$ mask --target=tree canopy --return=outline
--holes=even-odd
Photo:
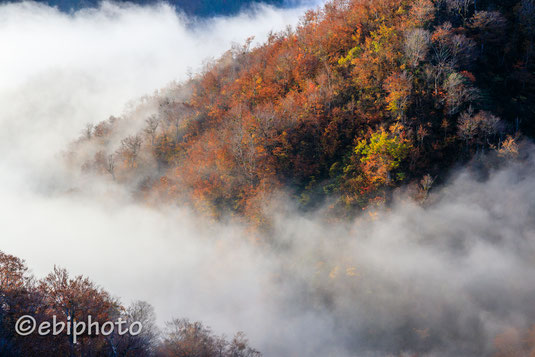
[[[417,184],[427,176],[440,181],[454,165],[467,161],[483,152],[497,152],[522,136],[534,136],[535,92],[533,49],[533,0],[508,1],[354,0],[333,0],[320,10],[308,12],[296,28],[272,34],[265,44],[252,48],[249,41],[242,46],[236,46],[187,82],[174,85],[145,100],[134,114],[113,118],[94,127],[73,148],[70,158],[86,170],[101,172],[120,183],[135,184],[145,197],[158,197],[171,201],[190,202],[202,211],[215,216],[231,213],[245,216],[262,223],[261,210],[263,199],[278,190],[286,190],[305,210],[336,196],[333,208],[338,213],[357,211],[373,203],[388,202],[390,191],[402,185]],[[112,138],[141,117],[146,126],[137,135],[113,142]],[[89,145],[94,150],[82,155],[76,146]],[[150,116],[137,115],[144,111],[152,112]]]

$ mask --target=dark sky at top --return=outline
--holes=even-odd
[[[287,7],[300,2],[295,0],[166,0],[164,1],[180,9],[189,15],[194,15],[204,17],[218,15],[232,15],[249,6],[255,3],[261,2],[278,6],[283,6]],[[68,12],[75,11],[84,8],[96,7],[101,0],[35,0],[38,2],[47,4],[51,6],[57,6],[61,11]],[[158,3],[160,0],[114,0],[117,2],[127,2],[144,5]]]

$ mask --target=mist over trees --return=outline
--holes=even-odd
[[[54,267],[53,271],[41,280],[37,280],[30,274],[24,261],[16,257],[0,252],[0,354],[5,357],[34,356],[69,356],[190,357],[260,357],[260,353],[249,346],[246,336],[241,331],[231,339],[216,335],[200,322],[191,322],[187,319],[172,319],[163,331],[158,328],[153,307],[144,301],[135,301],[129,306],[124,306],[114,297],[84,276],[71,277],[65,269]],[[72,334],[62,333],[41,335],[36,332],[26,336],[19,335],[15,329],[17,320],[26,315],[32,316],[38,325],[44,322],[52,323],[54,317],[58,323],[87,322],[89,317],[101,326],[108,321],[114,322],[121,318],[127,326],[134,322],[140,322],[143,328],[139,334],[120,334],[117,328],[110,334],[84,333],[75,341]]]
[[[304,210],[310,210],[329,200],[333,216],[350,216],[366,207],[388,203],[395,187],[418,185],[429,176],[438,184],[447,176],[450,168],[487,152],[513,149],[522,134],[533,138],[534,91],[532,51],[533,33],[531,23],[532,1],[416,1],[388,0],[382,1],[334,0],[318,11],[308,11],[297,28],[273,34],[265,44],[252,48],[250,42],[233,48],[219,59],[208,64],[203,72],[184,83],[173,85],[144,100],[136,110],[120,118],[102,122],[73,145],[68,159],[87,170],[110,174],[117,182],[131,186],[144,197],[191,203],[206,214],[217,217],[230,213],[245,217],[261,226],[265,221],[261,212],[264,198],[281,189],[288,191]],[[135,127],[143,124],[136,135],[116,140],[125,126]],[[146,118],[138,113],[151,112]]]
[[[171,276],[197,292],[222,291],[228,294],[218,306],[225,310],[225,298],[254,304],[263,312],[244,316],[262,316],[261,329],[276,321],[282,334],[264,332],[268,338],[279,337],[271,351],[291,351],[300,356],[309,345],[335,355],[529,356],[535,352],[533,296],[533,151],[526,142],[535,136],[534,0],[333,0],[319,10],[307,12],[297,28],[271,34],[267,42],[256,46],[251,39],[205,65],[204,71],[140,99],[121,116],[98,119],[80,129],[80,136],[65,152],[64,161],[82,177],[73,185],[106,186],[95,194],[116,198],[111,191],[121,187],[144,207],[190,206],[201,218],[192,225],[221,227],[234,217],[249,235],[235,234],[250,245],[239,255],[237,240],[215,240],[217,248],[181,274],[195,273],[193,277]],[[90,280],[57,267],[42,279],[33,278],[22,260],[0,252],[0,355],[5,356],[259,356],[241,332],[231,338],[218,335],[202,323],[166,315],[167,325],[160,330],[156,327],[154,309],[145,301],[126,305]],[[142,321],[147,328],[140,336],[82,336],[76,344],[69,336],[19,337],[13,331],[14,321],[26,313],[43,322],[55,314],[65,320],[96,316],[101,322],[121,317],[129,321]],[[175,212],[155,221],[167,241],[181,234],[191,234],[173,248],[190,254],[204,251],[186,240],[199,237],[166,222],[177,219]],[[433,195],[460,165],[477,172],[477,179],[494,178],[480,192],[477,180],[457,179],[437,196]],[[251,270],[251,277],[229,285],[235,292],[202,285],[229,283],[238,270]],[[111,214],[110,220],[143,220],[149,211],[138,209],[121,216]],[[137,240],[125,252],[149,248],[150,243]],[[261,278],[262,292],[240,288]],[[168,245],[162,244],[153,259],[164,258]],[[222,277],[205,271],[214,267],[230,276]],[[227,256],[215,265],[207,264],[221,253]],[[289,337],[281,335],[297,327],[304,329]],[[279,194],[286,197],[281,205],[271,199]],[[77,190],[68,186],[66,196]],[[133,230],[115,230],[117,235]]]

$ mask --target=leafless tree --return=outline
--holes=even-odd
[[[465,140],[467,144],[471,142],[488,143],[489,139],[500,131],[502,126],[500,118],[487,111],[479,111],[478,113],[474,114],[471,106],[468,110],[460,115],[458,123],[458,135]]]
[[[404,51],[407,59],[409,63],[412,67],[416,67],[419,63],[425,59],[427,55],[429,50],[430,40],[430,33],[423,29],[414,29],[407,34],[405,38]]]
[[[159,128],[160,121],[157,116],[153,115],[146,120],[146,126],[144,130],[144,131],[149,138],[150,138],[151,146],[154,147],[158,126]]]
[[[219,337],[213,334],[210,328],[206,327],[201,322],[191,322],[186,319],[176,319],[167,324],[167,332],[160,349],[160,354],[164,357],[189,357],[193,356],[212,357],[261,357],[260,353],[249,346],[247,339],[243,333],[236,334],[232,341],[227,342],[224,337]]]
[[[434,182],[435,182],[435,178],[428,174],[426,174],[422,179],[420,182],[419,186],[419,190],[420,202],[424,202],[428,197],[429,196],[429,192],[433,186]]]
[[[115,158],[113,154],[111,154],[107,156],[105,163],[105,169],[112,177],[114,181],[115,179]]]
[[[433,46],[432,44],[433,53],[432,58],[433,62],[433,66],[429,68],[428,72],[434,81],[436,95],[438,92],[438,85],[444,77],[449,75],[456,69],[458,69],[462,66],[466,66],[471,64],[474,58],[474,51],[475,45],[474,41],[461,34],[454,34],[450,23],[445,23],[436,29],[433,36]]]
[[[461,108],[465,104],[477,99],[479,96],[477,89],[469,85],[464,77],[458,73],[454,72],[449,75],[445,81],[443,86],[446,93],[446,103],[448,110],[448,114],[452,115],[458,113]]]
[[[439,84],[446,73],[452,71],[454,64],[453,54],[451,48],[448,44],[448,39],[451,33],[451,24],[446,23],[435,30],[434,35],[435,39],[432,46],[433,52],[432,58],[433,60],[433,65],[429,66],[426,71],[429,77],[431,77],[434,83],[435,95],[439,94],[438,93]]]
[[[227,355],[230,357],[260,357],[261,353],[249,347],[247,338],[243,332],[238,332],[234,337],[229,346]]]
[[[470,106],[469,109],[461,114],[458,121],[458,134],[460,138],[464,139],[466,144],[473,140],[476,135],[478,130],[478,126],[477,122],[473,119],[473,110]]]
[[[161,109],[161,113],[164,121],[167,126],[172,128],[175,144],[179,144],[182,132],[181,127],[185,120],[193,114],[190,104],[168,100],[166,102],[160,105]]]
[[[163,356],[183,357],[196,356],[215,356],[216,349],[214,348],[215,340],[210,329],[206,327],[200,322],[191,322],[186,319],[175,319],[167,324],[167,334],[163,344]]]
[[[125,326],[131,326],[135,323],[140,323],[142,327],[141,332],[134,336],[130,334],[121,335],[115,334],[113,343],[118,356],[141,357],[148,357],[156,355],[156,349],[159,331],[156,325],[156,317],[154,309],[149,303],[142,301],[136,301],[128,307],[122,317],[125,322]]]
[[[253,138],[254,133],[250,132],[244,127],[243,122],[238,116],[230,116],[229,119],[230,129],[231,151],[242,172],[246,179],[250,182],[254,181],[256,176],[257,160],[257,155],[255,141],[254,136]]]
[[[451,47],[452,54],[453,66],[458,68],[460,66],[466,66],[470,65],[475,58],[475,42],[471,39],[462,34],[457,34],[452,36],[449,44]]]
[[[87,123],[82,132],[82,135],[85,139],[90,140],[92,137],[94,126],[92,123]]]
[[[484,142],[488,142],[489,138],[495,135],[500,131],[502,127],[502,123],[499,117],[496,116],[489,112],[485,111],[480,111],[475,118],[479,125],[479,130],[481,135]]]
[[[141,147],[142,141],[141,137],[138,135],[133,136],[129,136],[121,141],[121,145],[120,152],[124,156],[128,163],[129,167],[135,167],[137,158]]]

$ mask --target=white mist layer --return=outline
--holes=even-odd
[[[0,5],[0,41],[2,45],[0,95],[0,249],[25,259],[38,277],[44,276],[56,264],[67,268],[73,273],[87,275],[124,300],[144,299],[156,305],[161,322],[177,315],[204,318],[201,305],[194,309],[190,303],[215,301],[208,290],[215,281],[196,279],[203,257],[210,256],[206,263],[213,263],[218,248],[197,238],[214,234],[198,230],[200,223],[185,210],[177,210],[164,214],[128,202],[120,190],[96,184],[79,195],[56,195],[71,189],[70,176],[61,165],[61,152],[77,137],[86,123],[96,123],[123,112],[130,101],[155,91],[173,81],[186,80],[189,74],[201,70],[205,61],[218,57],[236,43],[241,44],[254,35],[253,45],[264,42],[271,31],[280,31],[297,24],[305,9],[322,1],[306,2],[307,6],[283,9],[260,5],[236,16],[207,19],[187,19],[165,4],[144,7],[104,2],[99,9],[86,9],[70,15],[34,2]],[[221,297],[221,302],[245,307],[244,300]],[[229,321],[224,327],[231,333],[240,328]],[[232,254],[239,254],[239,243],[235,243]],[[223,254],[224,260],[232,260],[231,254]],[[251,290],[257,289],[251,277]],[[227,311],[233,307],[222,307],[220,311]],[[227,236],[237,236],[228,229]]]
[[[148,7],[115,4],[104,2],[99,9],[84,9],[71,16],[49,7],[29,2],[14,4],[5,4],[0,6],[0,41],[4,55],[0,56],[2,79],[0,86],[0,123],[2,127],[0,150],[23,159],[34,166],[65,147],[66,143],[79,133],[81,127],[88,122],[98,122],[113,114],[119,115],[129,101],[153,92],[173,81],[186,80],[189,72],[196,73],[207,59],[219,57],[235,43],[242,44],[251,36],[255,37],[253,44],[263,42],[271,31],[282,31],[289,25],[296,25],[304,11],[303,7],[284,10],[266,6],[257,6],[253,12],[243,13],[234,17],[220,17],[206,20],[186,19],[167,5]]]
[[[242,225],[210,223],[182,207],[149,208],[132,200],[126,192],[94,177],[75,187],[64,172],[59,154],[87,122],[96,122],[121,113],[129,100],[153,91],[174,79],[185,79],[190,66],[195,71],[205,58],[218,56],[234,42],[242,42],[252,34],[262,41],[270,30],[296,23],[300,10],[280,10],[264,7],[252,14],[216,19],[189,26],[168,7],[119,7],[108,4],[70,16],[30,3],[0,6],[0,40],[6,55],[0,58],[0,154],[0,239],[2,251],[24,258],[37,276],[43,276],[57,264],[76,274],[85,274],[128,304],[131,300],[146,300],[155,306],[160,321],[182,316],[203,321],[219,333],[246,332],[252,344],[267,356],[381,356],[413,348],[429,356],[479,356],[489,354],[493,337],[507,327],[526,328],[535,321],[535,167],[533,159],[523,166],[512,166],[493,173],[484,183],[464,172],[434,196],[434,203],[425,208],[401,200],[391,211],[380,213],[376,221],[363,217],[345,225],[325,223],[319,216],[302,216],[282,201],[273,201],[276,222],[270,247],[253,242]]]

